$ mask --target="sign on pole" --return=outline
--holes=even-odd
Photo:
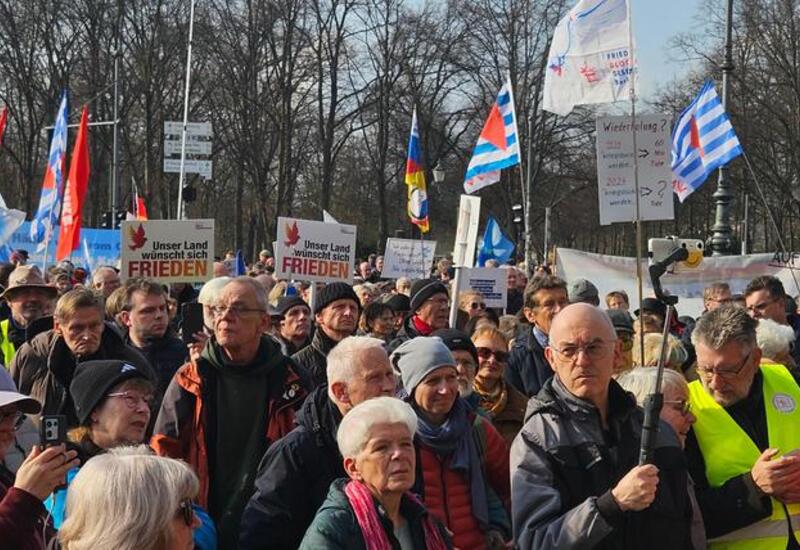
[[[454,266],[470,267],[474,265],[480,217],[480,197],[462,194],[460,201],[458,213],[458,220],[453,255],[453,260]]]
[[[300,219],[279,217],[277,225],[277,241],[274,249],[276,261],[275,276],[284,279],[292,279],[319,282],[346,282],[352,284],[353,278],[356,241],[356,227],[352,225],[327,223]]]
[[[194,139],[187,139],[185,146],[186,154],[191,155],[211,155],[212,151],[212,141],[201,141]],[[179,139],[164,140],[164,155],[181,155],[181,140]]]
[[[212,137],[212,124],[209,122],[189,122],[187,125],[187,136],[193,136]],[[164,121],[164,135],[181,136],[183,131],[183,123],[180,121]]]
[[[673,192],[671,183],[673,178],[670,163],[671,146],[670,131],[670,117],[663,115],[644,115],[637,117],[636,124],[637,151],[633,152],[633,129],[630,116],[612,116],[598,118],[596,122],[598,184],[600,225],[608,225],[615,222],[630,222],[635,220],[635,188],[634,153],[637,157],[639,166],[640,212],[641,220],[674,220]]]
[[[387,278],[407,277],[413,279],[423,279],[428,277],[431,271],[436,247],[436,241],[425,241],[410,239],[388,238],[384,255],[384,266],[380,276]]]
[[[461,268],[462,273],[459,282],[459,293],[469,290],[473,290],[481,294],[488,308],[505,308],[507,304],[507,270],[496,268]]]
[[[168,220],[128,221],[122,222],[120,229],[121,241],[121,278],[144,277],[163,283],[188,282],[204,282],[213,278],[214,244],[214,219],[202,219],[200,220]]]
[[[185,159],[184,164],[184,173],[196,173],[207,179],[212,178],[213,165],[213,161],[209,160]],[[171,158],[164,158],[164,173],[180,173],[180,158],[175,159]]]
[[[164,144],[164,160],[163,169],[164,173],[181,173],[181,154],[183,130],[183,123],[179,121],[164,121],[164,128],[165,137]],[[189,122],[186,128],[185,155],[190,156],[209,156],[212,152],[212,126],[210,122]],[[211,179],[213,164],[211,160],[192,158],[184,158],[183,174],[195,173],[206,179]],[[171,156],[177,158],[167,158]]]

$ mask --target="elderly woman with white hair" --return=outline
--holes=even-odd
[[[332,483],[327,498],[318,511],[300,546],[300,550],[333,549],[351,549],[388,550],[392,548],[427,550],[452,548],[448,535],[440,522],[430,515],[420,501],[409,491],[414,484],[416,468],[413,438],[417,428],[417,416],[409,405],[393,397],[380,397],[358,404],[343,418],[337,433],[337,441],[348,478],[336,480]]]
[[[793,347],[795,343],[795,335],[791,326],[785,325],[781,325],[771,319],[760,318],[756,330],[757,345],[762,351],[761,363],[775,364],[775,363],[784,365],[791,369],[797,366],[792,355]]]
[[[200,523],[193,511],[192,502],[199,490],[199,481],[188,465],[181,461],[153,455],[147,446],[125,447],[114,449],[105,454],[94,457],[83,466],[69,487],[66,506],[66,519],[59,533],[59,539],[63,550],[77,550],[98,548],[121,550],[189,550],[194,548],[193,531]]]
[[[683,375],[674,370],[664,369],[662,382],[663,404],[660,415],[661,420],[670,426],[675,433],[681,446],[685,447],[686,437],[697,418],[691,413],[687,382]],[[616,380],[626,391],[631,392],[639,405],[643,405],[647,396],[652,393],[657,373],[657,367],[639,367],[621,374]],[[689,494],[692,506],[691,536],[694,549],[707,548],[706,535],[701,512],[694,493],[694,484],[690,477],[689,484]]]

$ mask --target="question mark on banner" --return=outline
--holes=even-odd
[[[668,182],[667,182],[663,180],[659,180],[658,184],[662,187],[657,192],[660,198],[663,198]]]
[[[666,118],[665,118],[661,120],[661,131],[664,131],[665,127],[666,127],[667,123],[668,122]]]

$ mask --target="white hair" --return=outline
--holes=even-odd
[[[395,397],[377,397],[363,402],[355,407],[345,415],[339,426],[337,433],[337,441],[340,452],[343,457],[353,457],[361,452],[369,440],[370,430],[376,425],[402,423],[406,425],[412,438],[415,433],[418,421],[416,414],[410,405]]]
[[[625,372],[616,378],[616,381],[627,391],[632,393],[636,399],[637,403],[642,406],[647,395],[652,393],[657,373],[657,367],[637,367],[633,369]],[[687,381],[682,374],[675,370],[667,369],[663,370],[662,389],[665,393],[668,388],[676,390],[688,391]]]
[[[110,271],[116,275],[117,271],[114,267],[106,265],[97,267],[95,271],[92,278],[92,284],[96,285],[101,282],[100,280],[100,276],[103,272]]]
[[[371,349],[379,349],[386,355],[383,341],[376,338],[364,336],[349,336],[340,341],[328,354],[326,370],[328,383],[328,394],[332,401],[336,402],[332,388],[334,383],[342,383],[347,384],[356,375],[360,362],[362,354]]]
[[[789,326],[782,325],[770,319],[764,318],[760,319],[756,328],[756,334],[757,344],[765,358],[775,359],[789,353],[792,344],[795,340],[795,335],[793,329]]]
[[[197,301],[201,304],[208,306],[213,306],[220,292],[225,285],[233,279],[228,276],[220,276],[222,277],[217,277],[210,280],[205,283],[200,290]]]
[[[59,540],[64,550],[85,550],[99,548],[113,548],[117,550],[156,550],[168,547],[171,535],[171,523],[183,500],[196,498],[199,488],[198,478],[187,464],[178,460],[154,455],[145,444],[134,447],[113,449],[89,460],[81,469],[69,486],[66,504],[66,519],[59,532]]]

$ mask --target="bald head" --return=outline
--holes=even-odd
[[[586,303],[578,303],[567,306],[553,320],[550,331],[550,340],[557,342],[561,338],[567,337],[566,333],[572,332],[579,328],[588,329],[604,340],[616,340],[616,332],[609,316],[597,307]]]

